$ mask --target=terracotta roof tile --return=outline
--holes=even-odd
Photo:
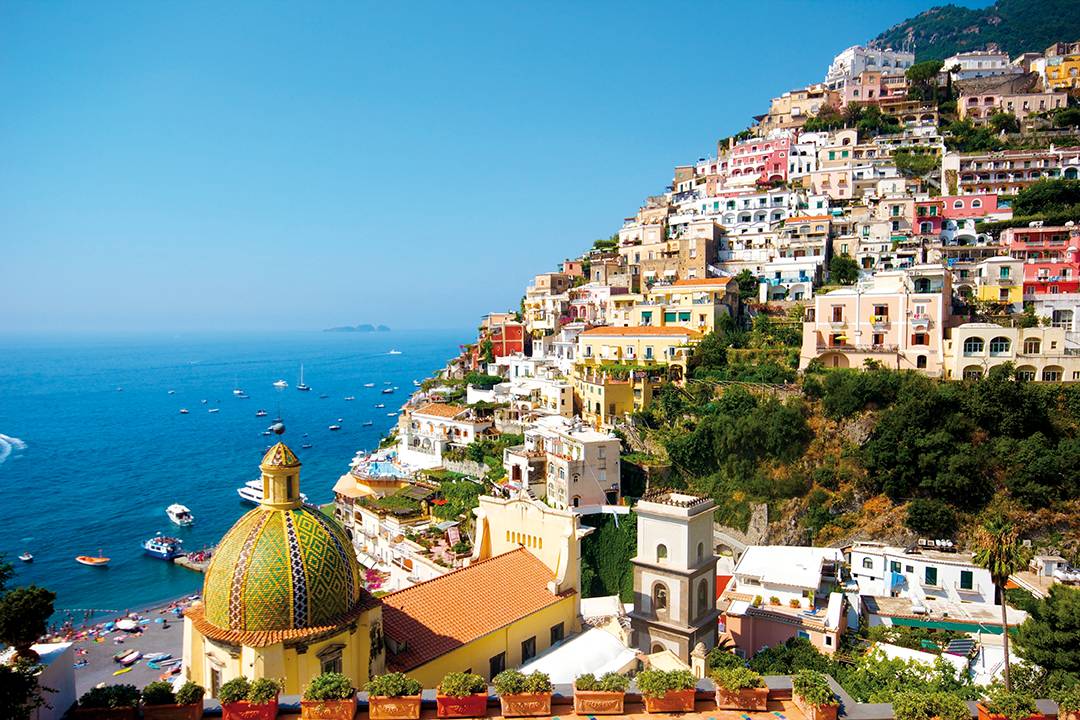
[[[389,668],[399,671],[411,670],[468,643],[573,595],[573,589],[555,596],[547,587],[554,579],[553,571],[525,549],[520,548],[382,597],[384,633],[392,640],[405,644],[404,650],[388,658]]]
[[[731,283],[735,282],[734,278],[703,278],[697,279],[686,278],[674,281],[673,286],[726,286]]]
[[[664,336],[677,337],[681,336],[696,339],[701,337],[701,332],[691,329],[673,326],[650,326],[620,327],[602,326],[589,329],[581,333],[582,336]]]
[[[421,414],[449,418],[453,418],[467,410],[467,408],[462,406],[448,403],[428,403],[412,411],[412,414]]]
[[[366,611],[379,605],[379,601],[365,590],[361,590],[361,599],[351,610],[333,619],[331,624],[311,627],[281,630],[249,631],[223,629],[211,623],[205,616],[205,607],[201,602],[190,607],[183,613],[203,636],[216,641],[251,647],[263,647],[284,642],[310,639],[339,632],[359,617]]]

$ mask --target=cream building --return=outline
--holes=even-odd
[[[443,454],[452,446],[466,446],[491,427],[491,422],[476,420],[468,407],[445,403],[429,403],[420,407],[403,412],[398,421],[398,450],[400,459],[408,465],[423,468],[439,467],[443,461]]]
[[[644,298],[628,312],[627,327],[643,327],[648,326],[684,328],[702,333],[713,332],[721,315],[733,316],[738,313],[739,301],[738,285],[733,278],[704,278],[700,279],[681,279],[669,284],[654,285],[645,293]]]
[[[700,341],[703,334],[696,330],[679,327],[643,327],[597,327],[582,332],[578,337],[577,364],[593,365],[606,363],[650,365],[663,363],[681,365],[684,369],[693,345]]]
[[[970,380],[985,376],[992,367],[1013,362],[1019,378],[1031,381],[1066,382],[1080,381],[1080,354],[1073,354],[1076,350],[1068,348],[1065,330],[1059,327],[1038,327],[1030,328],[1004,327],[991,323],[964,323],[952,329],[950,336],[944,343],[944,378],[955,380]]]

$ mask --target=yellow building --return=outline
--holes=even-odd
[[[578,336],[577,363],[582,365],[625,364],[644,367],[657,364],[680,365],[684,368],[691,352],[691,347],[701,340],[702,333],[694,329],[679,327],[640,326],[636,327],[597,327],[586,330]]]
[[[1024,259],[1007,256],[995,256],[985,260],[976,267],[975,277],[976,283],[975,296],[978,300],[999,305],[1006,305],[1009,312],[1021,312],[1023,308]]]
[[[667,285],[655,285],[646,293],[645,301],[634,306],[629,318],[629,326],[642,326],[676,327],[704,333],[713,332],[720,316],[737,314],[739,300],[738,285],[732,278],[706,278],[702,279],[683,279]]]
[[[605,369],[601,366],[577,365],[572,380],[579,407],[579,413],[585,422],[595,427],[612,425],[615,420],[631,413],[641,411],[651,403],[653,396],[668,375],[668,371],[661,367],[646,368],[636,371]],[[682,380],[681,366],[675,366],[669,379]]]
[[[1073,54],[1049,59],[1045,71],[1048,86],[1052,89],[1068,89],[1080,87],[1080,55]]]
[[[222,683],[242,675],[251,679],[265,677],[284,679],[286,694],[299,694],[311,678],[325,671],[340,671],[360,685],[383,668],[381,605],[362,587],[362,573],[348,538],[336,524],[313,507],[302,505],[299,490],[300,461],[287,446],[279,442],[264,455],[261,465],[264,498],[258,507],[241,517],[220,542],[205,576],[202,600],[187,611],[184,624],[183,665],[186,677],[204,685],[214,697]]]

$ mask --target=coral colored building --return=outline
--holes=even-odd
[[[736,144],[727,151],[726,156],[721,162],[721,174],[726,175],[730,184],[752,185],[758,183],[783,182],[787,180],[788,162],[788,154],[790,150],[791,139],[787,137],[771,139],[752,139]]]
[[[1011,256],[1024,260],[1024,295],[1080,293],[1080,228],[1058,226],[1035,228],[1009,228],[1002,232],[1002,244],[1008,246]]]

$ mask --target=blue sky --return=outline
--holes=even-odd
[[[676,3],[284,3],[280,2],[6,2],[0,10],[0,331],[316,329],[337,324],[378,321],[402,328],[471,327],[485,311],[516,307],[528,278],[615,231],[646,195],[663,190],[675,164],[707,155],[717,138],[741,129],[780,92],[821,78],[833,54],[933,5],[930,1],[889,0]]]

